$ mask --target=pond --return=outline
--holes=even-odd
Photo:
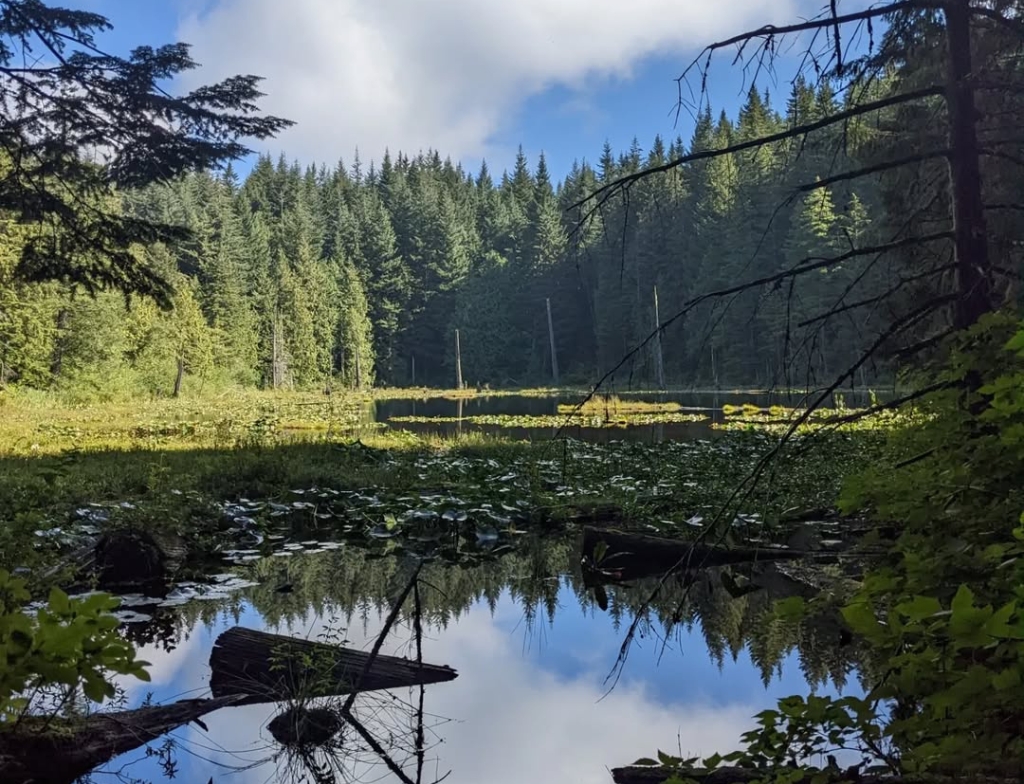
[[[711,425],[726,421],[724,407],[753,405],[766,409],[772,406],[799,407],[807,403],[807,397],[802,393],[744,391],[702,392],[613,392],[620,400],[674,405],[674,411],[695,421],[672,421],[680,416],[662,416],[660,421],[631,421],[627,427],[614,423],[600,425],[592,421],[573,423],[566,418],[567,409],[581,403],[583,393],[568,391],[523,395],[505,394],[489,395],[484,391],[475,396],[461,399],[434,397],[427,399],[388,399],[373,401],[364,418],[365,422],[385,423],[390,427],[424,435],[447,437],[477,432],[517,439],[544,440],[559,434],[594,442],[625,440],[655,443],[671,440],[688,440],[713,437],[719,432]],[[842,397],[848,405],[867,405],[869,392],[846,390]],[[602,396],[595,396],[595,402],[600,410]]]
[[[839,687],[856,690],[852,654],[839,648],[829,628],[788,630],[768,620],[766,609],[779,594],[776,586],[733,599],[722,587],[721,575],[709,571],[686,583],[670,583],[641,626],[622,669],[615,667],[629,625],[653,585],[649,583],[593,589],[581,577],[578,536],[559,534],[543,538],[525,535],[511,552],[457,564],[427,563],[420,577],[423,660],[456,668],[457,679],[425,687],[421,712],[417,687],[359,694],[352,712],[405,777],[414,781],[489,782],[611,782],[609,770],[656,752],[705,754],[736,749],[740,734],[754,726],[751,717],[787,694],[806,693],[808,682],[822,693],[834,694]],[[349,543],[281,542],[272,556],[228,568],[237,587],[185,602],[196,590],[178,592],[162,607],[144,607],[139,599],[129,611],[151,619],[125,627],[151,665],[152,683],[124,682],[128,705],[202,696],[208,692],[212,641],[234,625],[311,639],[324,638],[368,651],[393,603],[415,569],[415,557],[372,552]],[[221,709],[155,743],[105,764],[92,780],[163,781],[169,774],[185,782],[403,781],[368,744],[346,726],[332,750],[292,751],[275,742],[267,726],[283,705],[263,704]],[[409,605],[385,641],[383,652],[415,657],[412,611]],[[417,728],[423,731],[423,758],[416,763]],[[664,621],[676,613],[678,624]]]

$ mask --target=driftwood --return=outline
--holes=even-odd
[[[165,706],[148,707],[108,714],[98,713],[76,721],[54,720],[44,730],[34,721],[27,721],[17,729],[0,732],[0,780],[7,784],[68,784],[115,757],[139,747],[207,714],[224,707],[239,704],[240,698],[235,695],[217,698],[184,700]]]
[[[682,562],[684,568],[703,568],[735,564],[800,559],[810,555],[806,551],[783,548],[730,548],[609,529],[586,527],[583,534],[582,553],[587,560],[591,576],[600,582],[602,577],[615,581],[637,579],[662,574]]]
[[[363,672],[370,657],[369,653],[311,641],[235,627],[221,634],[216,641],[210,659],[212,692],[214,696],[244,695],[239,705],[307,697],[322,697],[448,681],[457,678],[457,671],[447,666],[424,664],[398,657],[377,655],[364,677]]]

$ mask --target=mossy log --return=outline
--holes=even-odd
[[[212,692],[214,696],[245,695],[239,705],[300,698],[334,696],[359,691],[369,691],[448,681],[457,678],[457,671],[447,666],[428,664],[393,656],[378,655],[363,676],[370,653],[306,640],[236,627],[221,634],[216,640],[210,659]]]
[[[0,781],[8,784],[69,784],[117,756],[135,749],[207,714],[224,707],[239,704],[241,697],[233,695],[210,699],[190,699],[163,706],[148,707],[114,713],[99,713],[74,721],[54,720],[43,725],[44,719],[27,721],[13,729],[0,731]]]
[[[682,562],[685,568],[704,568],[737,564],[801,559],[808,556],[808,552],[786,548],[731,548],[612,529],[586,527],[583,534],[582,551],[592,580],[610,582],[637,579],[662,574]]]

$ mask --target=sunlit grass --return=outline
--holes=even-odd
[[[595,395],[579,405],[571,404],[558,404],[558,413],[609,419],[620,418],[638,414],[670,413],[681,411],[682,405],[676,402],[655,402],[632,399],[624,399],[616,395]]]

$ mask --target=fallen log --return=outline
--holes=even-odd
[[[721,768],[713,770],[691,769],[680,771],[672,771],[658,766],[629,766],[611,769],[612,777],[615,784],[663,784],[675,775],[685,780],[690,780],[705,784],[747,784],[765,776],[767,772],[743,768]]]
[[[629,766],[611,769],[614,784],[662,784],[672,778],[704,784],[749,784],[756,781],[775,780],[774,776],[794,773],[794,768],[757,769],[736,767],[724,767],[713,769],[684,769],[675,771],[655,766]],[[901,776],[889,774],[861,774],[857,769],[843,770],[837,768],[820,771],[828,775],[827,784],[958,784],[966,779],[951,775],[909,775]],[[1020,778],[996,776],[970,777],[971,784],[1011,784]]]
[[[240,704],[242,698],[232,695],[205,699],[183,700],[169,705],[148,707],[114,713],[99,713],[75,720],[26,720],[13,729],[0,731],[0,780],[8,784],[69,784],[117,756],[137,748],[203,716],[224,707]]]
[[[457,678],[457,671],[447,666],[428,664],[393,656],[377,655],[364,676],[363,672],[372,655],[365,652],[312,641],[235,627],[221,634],[215,642],[210,659],[212,692],[214,696],[241,695],[240,705],[308,697],[321,697],[449,681]]]
[[[800,559],[808,556],[808,552],[786,548],[731,548],[610,529],[586,527],[583,534],[582,553],[592,577],[604,576],[619,581],[637,579],[662,574],[682,562],[684,568],[704,568],[735,564]]]

